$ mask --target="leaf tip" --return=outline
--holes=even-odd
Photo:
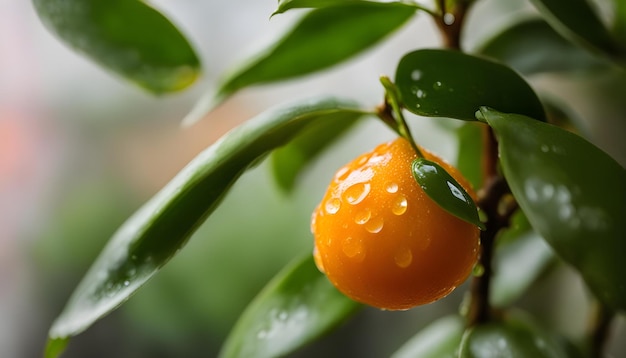
[[[221,104],[223,103],[226,98],[226,96],[220,94],[216,95],[212,93],[208,93],[201,97],[181,122],[181,128],[188,128],[192,126],[201,120]]]

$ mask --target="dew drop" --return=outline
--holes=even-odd
[[[280,311],[280,313],[278,315],[278,319],[281,321],[286,321],[289,316],[287,312],[285,311]]]
[[[420,99],[426,98],[427,94],[426,92],[420,89],[418,89],[416,93],[416,96]]]
[[[365,228],[368,232],[373,233],[373,234],[378,233],[382,230],[384,223],[384,219],[381,217],[378,217],[371,219],[365,224]]]
[[[412,254],[411,250],[405,247],[404,247],[396,251],[394,258],[396,265],[401,268],[405,268],[409,266],[412,262],[413,257]]]
[[[357,261],[361,261],[364,259],[365,255],[364,249],[361,241],[352,237],[347,237],[343,242],[342,249],[344,254],[349,258],[353,259]]]
[[[260,330],[257,334],[257,338],[260,339],[264,339],[268,336],[268,332],[265,330]]]
[[[450,13],[445,13],[443,19],[445,24],[448,25],[453,25],[456,20],[454,14]]]
[[[126,279],[123,283],[124,288],[125,287],[129,286],[130,282],[127,280]]]
[[[371,210],[367,208],[365,208],[355,214],[355,219],[354,219],[356,224],[362,225],[368,222],[371,217]]]
[[[541,151],[545,153],[549,152],[550,149],[548,145],[544,144],[542,144],[540,148],[541,148]]]
[[[408,203],[406,198],[404,195],[400,194],[395,199],[393,203],[392,210],[392,212],[396,215],[400,215],[404,214],[407,210]]]
[[[326,202],[325,207],[325,211],[329,214],[336,214],[339,210],[341,205],[341,201],[337,198],[331,198]]]
[[[359,159],[357,163],[358,166],[361,166],[367,163],[367,162],[370,158],[370,155],[362,155]]]
[[[389,193],[395,193],[397,192],[399,187],[397,186],[399,185],[394,182],[390,182],[386,184],[386,191]]]
[[[444,86],[442,82],[441,81],[437,81],[433,84],[433,88],[436,90],[440,90],[443,89]]]
[[[351,186],[345,190],[344,197],[349,204],[356,205],[363,201],[367,196],[370,192],[371,186],[369,183],[358,183]]]
[[[413,70],[411,74],[411,79],[415,81],[419,81],[420,80],[422,76],[422,72],[419,70]]]
[[[325,271],[322,260],[321,255],[316,245],[313,252],[314,261],[318,269],[321,273],[325,273]]]

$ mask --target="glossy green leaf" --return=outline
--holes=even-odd
[[[463,319],[459,316],[446,316],[435,321],[421,330],[392,355],[391,358],[457,358],[460,345],[465,327]]]
[[[334,142],[348,132],[363,115],[363,113],[355,112],[339,112],[329,116],[328,120],[314,123],[307,128],[299,135],[286,145],[273,151],[271,156],[273,172],[277,182],[281,188],[290,192],[293,188],[299,175],[313,159]]]
[[[530,18],[519,22],[506,29],[480,46],[476,51],[481,54],[497,59],[505,63],[523,74],[528,75],[545,72],[561,72],[587,70],[600,68],[607,65],[606,61],[592,55],[586,51],[566,40],[547,23],[543,20],[538,18]]]
[[[168,19],[142,1],[134,0],[33,0],[37,13],[48,29],[75,50],[85,55],[102,66],[155,93],[162,93],[180,90],[192,84],[198,76],[200,71],[199,61],[193,49],[186,39]]]
[[[481,188],[483,183],[482,162],[482,145],[483,131],[480,124],[468,122],[456,129],[456,133],[458,140],[457,162],[456,166],[463,175],[471,184],[476,189]]]
[[[361,305],[341,294],[315,266],[312,256],[308,254],[305,258],[286,268],[274,278],[246,309],[235,326],[222,349],[220,356],[224,358],[245,357],[273,357],[284,356],[312,341],[344,321]]]
[[[500,158],[504,174],[514,195],[533,227],[554,249],[564,260],[578,269],[588,285],[600,300],[615,309],[626,310],[626,265],[622,262],[626,248],[626,226],[622,224],[626,211],[626,170],[608,155],[579,136],[555,126],[537,121],[521,115],[502,113],[483,107],[477,115],[483,117],[494,129],[499,142]]]
[[[511,304],[525,293],[555,259],[555,257],[552,250],[544,240],[532,230],[529,228],[517,234],[515,239],[508,240],[502,243],[497,245],[493,264],[494,268],[494,272],[490,294],[492,304],[497,307],[504,307]]]
[[[587,0],[532,0],[532,2],[544,16],[547,21],[552,25],[554,29],[565,37],[575,42],[594,50],[605,54],[611,57],[618,57],[624,55],[624,49],[620,48],[598,16],[592,8]]]
[[[412,6],[397,2],[387,3],[380,3],[360,1],[350,1],[334,6],[316,9],[309,12],[281,39],[273,46],[237,69],[224,79],[219,88],[216,101],[222,100],[243,88],[253,85],[283,80],[307,74],[324,69],[348,59],[370,47],[397,29],[413,16],[416,9]]]
[[[541,103],[532,89],[517,73],[506,66],[489,60],[450,50],[424,49],[411,52],[402,58],[397,68],[395,82],[401,94],[403,103],[408,110],[416,114],[424,116],[447,117],[465,120],[475,120],[474,113],[482,106],[489,106],[509,112],[525,114],[543,120],[545,116]]]
[[[427,195],[445,210],[461,219],[477,226],[484,230],[485,226],[480,220],[478,214],[478,210],[473,200],[461,185],[448,173],[438,164],[423,158],[416,158],[412,164],[412,172],[417,182]]]
[[[522,320],[517,317],[507,317],[501,322],[493,322],[473,327],[466,332],[461,343],[460,358],[483,358],[487,357],[510,358],[528,357],[539,358],[573,358],[570,348],[566,341],[528,320]]]
[[[339,112],[357,111],[353,103],[330,98],[319,98],[274,108],[248,121],[231,131],[199,155],[156,195],[129,219],[111,239],[73,294],[64,310],[54,323],[49,334],[51,339],[65,338],[79,333],[125,301],[175,255],[195,230],[219,204],[230,188],[247,168],[261,159],[270,151],[285,144],[307,126],[314,122],[326,120]]]

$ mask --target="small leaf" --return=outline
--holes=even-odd
[[[573,44],[565,39],[543,20],[538,18],[530,18],[517,23],[498,34],[479,47],[476,52],[499,60],[525,75],[530,75],[545,72],[561,72],[589,70],[607,67],[607,62],[593,56],[588,52]]]
[[[305,15],[276,45],[247,62],[225,78],[219,88],[216,101],[222,100],[243,88],[253,85],[283,80],[307,74],[333,66],[367,49],[397,29],[412,17],[416,11],[415,7],[398,2],[380,3],[361,1],[348,1],[334,6],[315,9]]]
[[[195,230],[217,207],[235,181],[253,164],[264,157],[272,150],[285,144],[308,125],[314,122],[327,120],[334,113],[352,110],[357,111],[353,103],[330,98],[318,98],[272,109],[234,129],[199,155],[190,163],[168,184],[125,223],[110,240],[72,295],[64,310],[54,323],[49,333],[51,339],[61,339],[80,333],[96,321],[123,303],[177,253],[184,245]]]
[[[403,103],[408,110],[418,115],[436,117],[447,117],[470,121],[475,120],[474,113],[482,106],[489,106],[512,112],[525,114],[544,121],[545,116],[542,106],[537,96],[528,84],[516,72],[501,64],[485,59],[450,50],[423,49],[412,52],[403,57],[397,67],[395,82],[401,94]]]
[[[497,245],[494,260],[494,274],[492,278],[491,303],[497,307],[504,307],[510,305],[518,298],[524,294],[528,289],[541,275],[552,262],[554,262],[555,257],[551,249],[544,240],[531,229],[527,229],[522,232],[517,234],[515,238]]]
[[[362,113],[351,111],[333,113],[326,121],[313,123],[305,129],[299,135],[286,145],[273,151],[271,158],[273,172],[277,182],[281,188],[287,191],[292,191],[298,176],[307,165],[321,152],[350,130],[363,115]]]
[[[33,0],[38,15],[49,30],[77,51],[85,55],[102,66],[157,94],[184,89],[193,83],[199,75],[200,69],[199,61],[193,49],[186,39],[168,19],[142,1],[132,0]]]
[[[547,21],[552,25],[554,29],[572,41],[613,58],[619,57],[624,55],[624,49],[620,48],[591,6],[587,0],[533,0],[531,1],[544,16]]]
[[[554,249],[564,260],[579,270],[588,285],[598,298],[613,309],[626,309],[626,266],[623,262],[626,251],[626,227],[623,223],[623,216],[626,211],[626,170],[604,152],[582,138],[558,127],[515,114],[504,114],[488,108],[481,108],[480,113],[494,130],[499,143],[500,158],[504,174],[516,199],[533,227]]]
[[[568,341],[544,329],[526,318],[506,316],[503,322],[493,322],[473,327],[465,333],[461,345],[460,358],[482,358],[487,357],[510,358],[526,357],[541,358],[575,358]]]
[[[421,330],[392,355],[391,358],[457,358],[459,348],[465,328],[464,320],[459,316],[452,315],[441,318],[430,324]]]
[[[428,160],[424,158],[418,158],[413,161],[412,166],[413,175],[418,183],[428,196],[437,203],[445,210],[463,220],[467,222],[475,225],[484,230],[485,228],[484,224],[480,221],[477,208],[473,200],[461,185],[437,163]]]
[[[273,279],[245,310],[230,334],[220,353],[220,357],[226,358],[243,357],[274,357],[286,355],[319,337],[345,320],[361,306],[340,293],[316,267],[310,254],[286,268]]]
[[[473,188],[481,188],[483,183],[482,162],[482,125],[475,123],[468,122],[456,129],[456,134],[458,139],[457,164],[456,166],[466,179],[472,184]]]

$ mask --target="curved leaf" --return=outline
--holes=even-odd
[[[415,14],[415,7],[397,2],[387,3],[348,1],[334,6],[316,9],[308,13],[275,45],[255,58],[247,62],[224,79],[218,90],[217,103],[241,89],[252,85],[272,82],[300,76],[332,66],[353,56],[370,47],[401,26]]]
[[[477,226],[483,230],[485,229],[485,225],[480,221],[477,208],[473,200],[461,185],[437,163],[428,160],[424,158],[416,158],[412,164],[412,171],[415,178],[419,185],[430,198],[436,202],[445,210],[463,220]]]
[[[614,309],[626,310],[626,266],[623,261],[626,250],[626,227],[623,222],[626,211],[626,170],[604,152],[580,137],[550,124],[543,123],[521,115],[501,113],[487,108],[481,108],[480,115],[493,127],[499,142],[499,151],[504,174],[516,199],[533,227],[555,250],[564,260],[578,269],[589,286],[599,299]]]
[[[572,351],[567,341],[557,336],[528,320],[517,317],[506,317],[504,321],[485,324],[474,327],[467,331],[463,338],[459,358],[482,358],[487,357],[510,358],[526,357],[541,358],[573,358]]]
[[[463,319],[459,316],[446,316],[435,321],[421,330],[392,355],[391,358],[457,358],[460,345],[465,327]]]
[[[189,86],[196,80],[200,71],[199,61],[193,49],[186,39],[168,19],[142,1],[134,0],[33,0],[38,15],[49,30],[77,51],[84,54],[102,66],[155,93],[162,93],[180,90]]]
[[[624,49],[620,48],[591,6],[587,0],[533,0],[531,1],[544,16],[549,23],[560,33],[565,37],[594,50],[599,51],[611,57],[618,57],[624,55]]]
[[[526,75],[530,75],[545,72],[561,72],[596,69],[606,66],[606,62],[594,56],[566,40],[541,18],[531,18],[517,23],[498,34],[479,47],[476,52],[499,60],[507,64],[516,70]]]
[[[287,267],[273,279],[243,313],[230,334],[220,353],[220,357],[226,358],[243,357],[271,357],[284,356],[317,338],[349,317],[361,305],[341,294],[315,266],[312,255],[308,256]]]
[[[447,117],[465,120],[475,120],[474,113],[482,106],[491,106],[505,111],[525,114],[544,121],[545,116],[541,103],[532,89],[516,72],[501,64],[485,59],[450,50],[425,49],[412,52],[403,57],[397,67],[395,82],[401,94],[403,103],[408,110],[416,114],[424,116]]]
[[[270,151],[286,143],[311,123],[325,120],[337,113],[357,111],[352,103],[329,98],[321,98],[274,108],[234,129],[198,156],[155,196],[130,218],[111,239],[76,289],[64,310],[54,323],[49,333],[51,339],[63,338],[80,333],[97,320],[124,302],[178,252],[195,230],[219,204],[231,186],[247,168],[262,158]]]
[[[271,158],[273,172],[277,182],[281,188],[287,191],[292,191],[298,176],[301,172],[317,155],[352,128],[358,120],[362,117],[364,113],[354,112],[340,112],[322,122],[314,123],[308,128],[286,145],[273,151]]]

